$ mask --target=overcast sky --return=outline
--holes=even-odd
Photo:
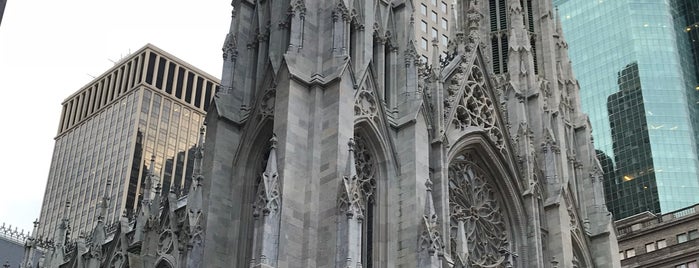
[[[230,0],[211,0],[195,1],[173,0],[123,0],[115,1],[93,0],[8,0],[0,28],[0,136],[6,145],[0,153],[0,221],[30,231],[33,222],[39,215],[48,173],[63,100],[114,65],[119,59],[149,43],[154,45],[220,79],[221,73],[221,47],[229,26],[231,13]]]

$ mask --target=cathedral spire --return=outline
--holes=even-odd
[[[34,267],[33,262],[37,247],[41,241],[39,241],[38,232],[39,222],[37,218],[33,223],[33,229],[30,237],[26,241],[24,247],[24,251],[23,260],[20,264],[19,268],[30,268]]]
[[[524,24],[523,10],[519,1],[510,1],[509,9],[510,25],[508,61],[508,71],[512,86],[516,92],[525,92],[533,89],[535,85],[534,62],[529,33]]]
[[[110,187],[112,183],[111,179],[108,179],[106,183],[106,187],[104,195],[101,200],[99,204],[98,218],[98,222],[103,222],[105,219],[108,206],[109,199],[109,195]]]
[[[338,218],[336,267],[362,267],[361,261],[362,229],[363,216],[362,211],[362,194],[359,188],[354,152],[355,148],[355,142],[351,138],[348,143],[349,151],[347,164],[345,173],[340,184],[340,191],[338,194],[338,205],[339,211]]]
[[[256,222],[254,230],[253,253],[253,267],[276,267],[277,263],[279,232],[280,226],[281,193],[279,177],[277,165],[277,154],[276,156],[277,140],[276,135],[273,134],[270,140],[270,149],[266,167],[257,186],[257,194],[254,203],[254,207],[253,216]]]
[[[199,139],[195,152],[194,167],[192,177],[192,181],[187,199],[187,206],[189,233],[191,235],[195,234],[199,228],[202,228],[200,220],[201,220],[203,199],[203,195],[202,182],[204,179],[202,172],[203,153],[204,147],[203,149],[204,141],[205,128],[202,124],[200,128]]]
[[[443,243],[439,229],[440,227],[434,206],[432,191],[432,181],[428,178],[425,183],[426,191],[424,213],[418,245],[420,252],[418,256],[419,267],[424,268],[437,268],[441,267],[441,262],[440,258],[443,254]]]
[[[145,178],[144,183],[144,188],[142,192],[143,197],[142,199],[144,203],[148,203],[151,200],[152,196],[151,192],[152,190],[152,186],[154,178],[154,169],[155,155],[151,155],[150,165]]]
[[[218,93],[222,95],[227,95],[233,93],[233,80],[235,73],[235,67],[238,55],[237,32],[237,20],[236,15],[237,12],[233,1],[232,4],[231,21],[229,31],[226,36],[222,49],[223,65],[221,84],[221,91]]]

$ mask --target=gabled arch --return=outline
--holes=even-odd
[[[509,256],[514,267],[525,267],[527,255],[526,249],[527,239],[527,216],[517,182],[517,176],[510,167],[514,164],[506,159],[483,132],[473,132],[459,138],[449,150],[447,154],[448,164],[444,169],[450,169],[452,164],[461,161],[468,161],[477,166],[487,178],[481,182],[490,186],[482,186],[482,189],[492,189],[494,200],[487,200],[498,204],[499,211],[491,211],[501,215],[509,233],[507,238],[510,244],[509,248],[503,250],[505,256]],[[459,231],[452,227],[449,235],[445,235],[445,243]],[[465,159],[463,155],[468,155],[469,159]],[[458,249],[451,248],[452,253]],[[450,179],[450,186],[452,188],[450,176],[446,176]]]
[[[480,46],[476,46],[476,50],[465,55],[456,55],[452,61],[445,67],[441,74],[443,78],[445,103],[444,112],[445,135],[448,142],[453,142],[472,132],[481,132],[499,152],[504,161],[512,164],[508,166],[511,173],[518,169],[515,162],[509,129],[498,93],[485,64]],[[518,188],[524,187],[520,179],[516,182]]]
[[[252,203],[255,197],[258,178],[264,169],[264,164],[267,154],[269,146],[269,140],[272,136],[273,128],[273,118],[264,118],[260,119],[250,120],[246,125],[240,140],[234,159],[232,159],[233,173],[230,178],[235,182],[234,186],[235,192],[240,194],[238,203],[240,216],[239,219],[239,226],[237,230],[237,236],[241,242],[236,244],[237,248],[230,253],[237,255],[236,262],[231,266],[238,267],[244,267],[249,265],[253,252],[252,245],[254,229],[254,224]]]
[[[581,238],[576,235],[572,234],[573,238],[572,240],[573,244],[573,262],[571,267],[576,268],[592,267],[593,262],[590,255],[590,251],[586,250],[583,250],[584,243],[582,243]]]
[[[355,93],[354,99],[355,101],[355,113],[354,120],[355,126],[366,123],[366,127],[370,129],[382,143],[386,152],[389,154],[391,159],[397,159],[396,150],[389,133],[388,119],[386,117],[387,113],[383,104],[374,78],[376,77],[372,68],[368,68],[367,72],[360,79],[358,90]],[[374,107],[361,107],[365,100]],[[399,167],[395,165],[395,171],[398,172]],[[366,111],[373,111],[373,114],[367,114]]]
[[[368,153],[372,159],[374,167],[373,175],[374,177],[373,208],[367,208],[369,213],[365,214],[366,220],[371,220],[372,232],[370,235],[370,244],[371,248],[370,255],[372,258],[371,267],[385,267],[389,265],[393,258],[390,245],[390,239],[396,236],[397,231],[395,227],[397,223],[391,213],[398,210],[398,204],[389,201],[391,196],[397,196],[396,190],[399,184],[397,175],[398,171],[395,159],[393,154],[387,137],[380,132],[375,122],[364,119],[355,123],[354,137],[357,142],[362,144],[357,144],[357,150],[367,150],[365,151],[355,151],[355,155],[363,153]],[[358,177],[362,176],[362,169],[361,156],[356,156]],[[368,267],[366,263],[364,267]]]

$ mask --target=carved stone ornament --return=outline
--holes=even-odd
[[[113,257],[110,263],[109,267],[112,268],[120,268],[125,267],[126,259],[126,258],[122,252],[117,252]]]
[[[431,256],[435,254],[442,255],[442,251],[444,247],[440,231],[439,221],[432,202],[432,182],[428,179],[425,184],[426,186],[426,203],[425,212],[423,216],[423,224],[421,228],[422,230],[418,240],[419,250],[427,251],[427,253]]]
[[[512,255],[510,236],[506,223],[506,219],[500,206],[500,197],[490,183],[492,179],[475,163],[469,155],[460,155],[449,165],[449,196],[452,256],[458,259],[462,267],[512,267]]]
[[[171,253],[173,248],[174,242],[176,238],[174,234],[171,230],[165,230],[160,234],[158,244],[158,252],[161,254],[167,254]]]
[[[378,106],[377,99],[372,89],[367,82],[367,84],[361,87],[356,93],[354,109],[355,117],[366,117],[371,120],[376,118],[378,115]]]
[[[350,155],[347,172],[342,178],[339,189],[338,198],[338,207],[341,213],[344,213],[348,218],[355,217],[355,216],[361,218],[363,210],[364,199],[358,179],[355,157],[354,156],[354,152],[356,144],[353,139],[350,139],[349,145]]]
[[[497,124],[495,105],[487,93],[484,75],[480,67],[473,64],[469,77],[466,81],[457,81],[464,78],[457,76],[453,78],[458,80],[449,83],[447,96],[455,98],[454,102],[458,101],[456,106],[451,110],[451,124],[454,129],[464,130],[468,127],[478,127],[484,130],[489,138],[501,152],[506,153],[505,141],[503,133]],[[457,90],[465,83],[462,93]]]
[[[267,166],[260,179],[260,181],[257,187],[257,196],[255,199],[253,216],[257,217],[263,215],[268,216],[266,215],[274,214],[279,210],[280,204],[280,188],[276,162],[276,153],[272,153],[276,150],[276,138],[274,135],[271,140],[272,143],[270,155]]]
[[[301,18],[304,18],[307,10],[304,0],[294,0],[290,6],[291,15],[298,16]]]
[[[272,82],[269,88],[265,90],[264,94],[260,100],[259,109],[259,116],[263,118],[270,118],[274,116],[275,103],[276,97],[276,83]]]
[[[341,17],[343,21],[348,22],[349,22],[350,18],[350,13],[349,9],[345,6],[344,1],[340,0],[338,0],[336,5],[332,12],[332,17],[334,22],[337,22]]]
[[[575,231],[574,232],[578,230],[578,225],[577,216],[574,211],[574,208],[572,204],[568,204],[567,209],[568,214],[570,219],[570,225],[571,231]]]
[[[237,46],[237,38],[235,34],[229,33],[226,37],[224,44],[224,47],[222,48],[223,54],[223,59],[226,60],[234,61],[237,57],[238,53]]]

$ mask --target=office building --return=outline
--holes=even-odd
[[[452,0],[419,0],[415,2],[418,12],[416,12],[414,17],[415,23],[415,34],[416,46],[422,62],[427,63],[431,63],[432,52],[433,46],[432,42],[436,40],[437,44],[438,55],[444,58],[449,39],[449,34],[450,20],[453,20],[454,14]]]
[[[609,1],[555,0],[563,30],[570,44],[570,57],[579,83],[582,108],[589,115],[594,131],[595,145],[605,173],[605,195],[607,204],[617,220],[645,211],[656,213],[673,211],[699,202],[699,157],[697,153],[699,142],[699,83],[697,79],[696,19],[698,0],[658,1],[624,0]]]
[[[208,106],[219,86],[219,80],[152,45],[148,44],[120,61],[107,71],[67,98],[62,104],[62,111],[40,217],[39,234],[46,239],[53,237],[53,232],[65,215],[71,227],[71,237],[75,237],[92,229],[96,219],[96,208],[101,197],[106,196],[110,199],[104,221],[115,222],[124,213],[132,215],[142,194],[142,183],[152,155],[154,159],[154,170],[163,191],[188,189],[192,170],[192,153]]]
[[[647,268],[695,268],[699,267],[699,205],[695,205],[663,214],[654,214],[647,211],[614,222],[618,231],[619,254],[622,268],[634,268],[638,267]]]

